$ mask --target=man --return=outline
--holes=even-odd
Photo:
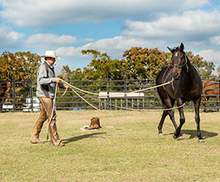
[[[40,115],[34,127],[30,142],[33,144],[36,144],[41,143],[39,136],[40,133],[43,125],[48,118],[50,122],[49,127],[51,137],[51,141],[53,145],[58,146],[64,146],[64,143],[61,141],[57,132],[56,121],[56,113],[54,109],[53,111],[53,101],[55,94],[56,85],[57,83],[60,88],[65,88],[69,86],[65,86],[61,83],[61,79],[57,77],[55,77],[54,66],[53,66],[57,58],[55,51],[47,51],[46,50],[45,55],[41,56],[45,58],[44,64],[43,62],[39,68],[37,74],[37,89],[36,94],[39,99],[41,103]]]

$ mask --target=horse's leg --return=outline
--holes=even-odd
[[[0,112],[2,112],[3,103],[3,99],[1,97],[0,99]]]
[[[175,121],[174,114],[174,110],[169,110],[168,112],[170,119],[171,120],[173,124],[175,129],[177,128],[177,125]]]
[[[159,135],[162,135],[162,129],[164,121],[167,115],[169,114],[171,120],[175,128],[176,128],[176,123],[174,117],[174,112],[173,110],[164,110],[159,124],[158,127]],[[175,102],[176,101],[169,99],[171,98],[166,98],[168,99],[164,99],[165,107],[165,109],[167,109],[172,108]]]
[[[181,129],[183,125],[185,122],[185,118],[184,114],[183,107],[182,107],[178,108],[178,109],[180,117],[180,124],[176,129],[175,133],[174,134],[174,138],[178,138],[181,137],[180,139],[182,139],[181,134]],[[177,100],[177,105],[178,107],[182,105],[183,105],[183,101],[180,99]]]
[[[194,101],[195,115],[195,119],[197,127],[197,135],[200,142],[203,142],[204,141],[201,135],[200,126],[200,118],[199,111],[201,100],[201,98],[198,99]]]
[[[218,113],[219,111],[218,103],[219,101],[219,96],[216,96],[216,109]]]
[[[162,127],[165,119],[168,114],[168,111],[163,111],[163,113],[160,121],[158,127],[158,131],[159,135],[162,135]]]

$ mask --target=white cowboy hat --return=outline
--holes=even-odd
[[[60,59],[58,58],[60,57],[56,56],[56,52],[55,51],[51,51],[50,50],[46,51],[44,55],[40,57],[49,57],[57,59]]]

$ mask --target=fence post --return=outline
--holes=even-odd
[[[15,100],[15,87],[16,89],[15,83],[14,74],[12,74],[12,88],[13,88],[12,92],[13,106],[13,111],[16,111]]]
[[[125,108],[129,107],[128,106],[127,93],[127,81],[128,83],[127,78],[127,71],[126,74],[124,78],[125,78],[124,81],[124,85],[125,99]]]
[[[31,105],[31,109],[33,113],[33,79],[32,81],[33,78],[31,73],[30,84],[30,88],[31,86],[30,91]]]
[[[109,97],[110,87],[110,82],[109,75],[109,71],[107,71],[107,102],[106,109],[108,110],[109,109],[110,111],[110,101]]]

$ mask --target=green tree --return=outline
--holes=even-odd
[[[131,73],[131,77],[135,79],[139,78],[137,79],[155,78],[160,69],[169,63],[170,54],[160,51],[156,48],[152,49],[138,47],[134,47],[129,50],[126,50],[123,55],[126,61],[126,65],[127,69],[129,69]]]
[[[17,52],[13,54],[8,51],[4,51],[6,52],[3,52],[0,58],[0,72],[2,72],[1,79],[11,79],[12,75],[13,76],[15,80],[26,80],[31,78],[32,75],[34,80],[35,80],[37,74],[37,70],[40,64],[40,61],[41,59],[39,55],[29,52]]]
[[[121,74],[119,70],[122,69],[126,69],[125,62],[124,60],[111,59],[107,54],[108,53],[102,53],[96,50],[83,50],[82,53],[86,55],[89,55],[93,57],[92,61],[89,63],[88,67],[85,67],[83,71],[84,77],[84,79],[100,80],[105,79],[111,78],[112,79],[120,79],[122,78]]]

